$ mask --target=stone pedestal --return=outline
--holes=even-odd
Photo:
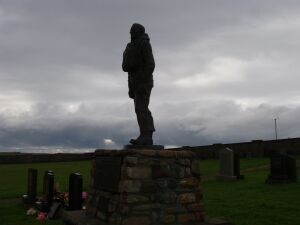
[[[202,197],[202,193],[199,188],[199,162],[195,157],[194,153],[189,151],[149,150],[132,150],[110,151],[101,150],[95,152],[95,157],[91,173],[90,184],[87,203],[87,215],[94,216],[103,221],[109,224],[121,225],[141,225],[164,224],[195,224],[204,220],[203,206],[201,202]]]
[[[204,213],[202,201],[202,193],[199,187],[200,180],[199,161],[194,153],[190,151],[156,150],[140,150],[95,150],[95,156],[92,165],[87,202],[87,207],[86,212],[81,211],[77,212],[65,212],[63,217],[66,224],[79,225],[97,224],[106,225],[159,225],[168,224],[172,225],[176,224],[185,225],[230,224],[219,220],[212,221],[204,220]]]

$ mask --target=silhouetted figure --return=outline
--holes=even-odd
[[[134,100],[135,110],[140,130],[140,136],[136,139],[131,139],[129,143],[136,145],[152,145],[153,143],[152,135],[155,130],[152,115],[148,107],[150,99],[151,91],[153,87],[153,72],[155,67],[155,63],[150,42],[150,39],[147,33],[145,33],[145,28],[140,24],[134,23],[130,29],[131,41],[127,45],[125,50],[123,54],[123,60],[122,67],[124,72],[128,72],[128,77],[129,97]]]

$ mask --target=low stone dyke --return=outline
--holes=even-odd
[[[274,151],[284,151],[290,155],[300,155],[300,138],[287,138],[289,139],[269,140],[265,141],[261,140],[254,140],[250,142],[235,143],[231,143],[225,144],[219,143],[211,145],[203,146],[186,146],[174,148],[168,150],[182,151],[186,150],[194,152],[199,158],[203,160],[208,159],[218,159],[220,150],[226,148],[230,148],[242,158],[247,157],[270,157]],[[94,152],[89,153],[59,153],[55,154],[33,153],[22,153],[6,154],[0,155],[0,164],[26,163],[45,162],[56,162],[71,161],[90,160],[94,157]]]
[[[52,162],[56,162],[77,161],[90,160],[94,157],[94,152],[90,152],[92,153],[59,153],[55,154],[39,153],[22,153],[6,154],[0,155],[0,164],[6,164],[25,163],[33,163]]]
[[[195,152],[200,159],[217,159],[219,156],[219,151],[222,149],[228,148],[232,149],[235,153],[238,153],[240,157],[244,158],[245,157],[269,157],[276,151],[283,151],[290,155],[300,155],[300,138],[287,138],[289,139],[269,140],[265,141],[261,140],[254,140],[250,142],[235,143],[231,143],[225,144],[219,143],[211,145],[203,146],[186,146],[170,149],[173,150],[189,150]]]

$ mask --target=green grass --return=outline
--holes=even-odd
[[[5,164],[0,165],[0,179],[1,183],[0,188],[0,225],[29,225],[42,224],[33,217],[26,215],[26,210],[21,202],[21,196],[27,192],[27,174],[28,168],[34,168],[38,169],[38,193],[42,193],[42,182],[44,171],[50,169],[54,172],[55,179],[55,183],[59,183],[60,189],[62,191],[67,191],[68,185],[69,174],[73,172],[79,172],[83,177],[83,190],[87,190],[90,169],[91,167],[91,161],[77,161],[73,162],[45,163],[21,164]],[[42,223],[51,225],[62,224],[61,221],[48,221]]]
[[[213,160],[202,161],[201,170],[204,177],[203,179],[202,186],[204,193],[204,199],[205,211],[209,217],[222,218],[231,222],[237,225],[300,225],[300,182],[287,184],[279,184],[275,185],[265,184],[266,177],[269,172],[269,159],[262,158],[258,159],[241,159],[241,174],[245,175],[245,180],[234,182],[219,182],[215,180],[214,175],[218,173],[218,165],[217,161]],[[299,161],[300,157],[297,158],[298,174],[300,174]]]
[[[300,225],[300,182],[288,184],[283,184],[273,185],[265,184],[265,180],[269,172],[269,159],[261,158],[256,159],[241,159],[241,174],[245,175],[245,180],[234,182],[219,182],[215,180],[215,176],[218,172],[218,160],[205,160],[201,161],[202,187],[204,195],[204,200],[205,210],[208,217],[222,218],[238,225]],[[68,177],[71,172],[78,172],[83,175],[84,187],[86,191],[89,177],[89,172],[91,165],[91,161],[82,161],[80,162],[46,163],[28,164],[0,165],[0,225],[32,225],[41,224],[33,217],[25,215],[26,210],[22,204],[20,198],[22,194],[26,193],[27,173],[27,169],[31,167],[38,169],[38,189],[40,193],[42,189],[42,177],[45,170],[50,169],[54,171],[55,175],[55,181],[60,183],[61,190],[67,190],[68,184]],[[42,224],[52,225],[62,224],[61,221],[52,221],[48,220]],[[300,157],[297,157],[298,174],[300,175],[300,170],[299,165]]]
[[[73,162],[45,163],[21,164],[0,164],[0,181],[5,185],[0,185],[0,199],[9,198],[14,198],[19,197],[23,194],[26,194],[27,188],[27,176],[28,168],[34,168],[38,169],[38,193],[42,193],[42,182],[44,171],[51,169],[54,173],[55,178],[55,182],[59,183],[61,191],[65,191],[68,187],[69,174],[73,172],[78,172],[83,175],[84,187],[82,188],[86,189],[89,177],[89,173],[91,165],[91,161],[75,161]]]

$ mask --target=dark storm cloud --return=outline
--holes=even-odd
[[[127,76],[121,70],[122,51],[129,40],[129,27],[134,21],[144,24],[150,36],[156,60],[155,85],[151,102],[157,129],[155,137],[159,143],[171,145],[196,145],[220,142],[229,142],[253,139],[272,138],[272,123],[274,118],[279,116],[283,128],[282,137],[292,137],[299,136],[299,118],[300,92],[298,87],[299,79],[300,5],[298,1],[240,1],[236,0],[226,1],[157,1],[125,0],[121,1],[79,0],[22,0],[5,0],[0,2],[0,102],[1,126],[0,139],[3,146],[25,146],[57,145],[77,147],[91,147],[122,146],[131,136],[136,135],[137,128],[132,104],[127,96]]]
[[[300,122],[295,120],[298,116],[300,112],[300,107],[295,108],[283,107],[274,107],[265,104],[255,107],[244,109],[231,101],[204,102],[187,102],[179,104],[166,103],[153,107],[155,113],[157,133],[155,135],[156,140],[167,145],[193,145],[247,141],[257,139],[270,139],[274,138],[274,117],[278,118],[278,128],[279,138],[294,137],[298,135]],[[109,147],[110,142],[113,142],[114,146],[120,147],[127,142],[128,137],[136,134],[137,127],[134,120],[130,117],[130,110],[127,105],[121,105],[115,113],[115,106],[104,105],[106,110],[102,110],[103,105],[88,107],[82,105],[78,107],[76,111],[69,112],[60,105],[52,106],[40,104],[35,106],[30,113],[22,115],[18,118],[1,117],[0,142],[3,149],[10,146],[21,146],[25,147],[40,146],[66,146],[76,148],[86,148]],[[170,112],[176,112],[171,115]]]

